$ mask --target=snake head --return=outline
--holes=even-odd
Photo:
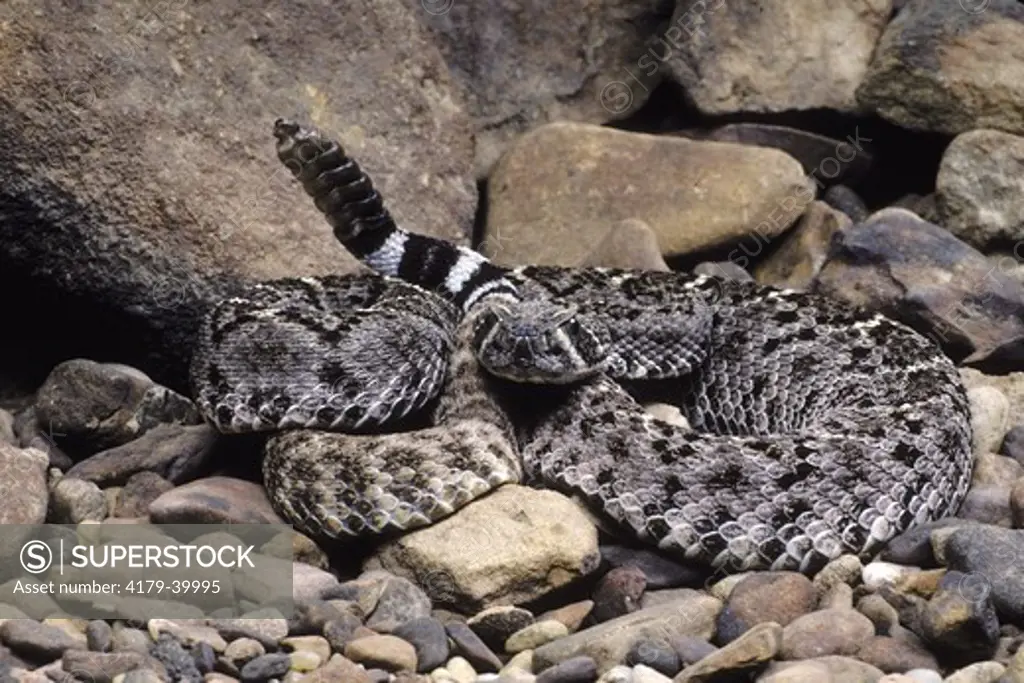
[[[522,383],[563,384],[581,380],[600,371],[605,359],[605,349],[596,331],[590,328],[580,319],[575,308],[560,306],[548,301],[522,301],[508,302],[482,302],[482,309],[474,322],[474,349],[478,359],[487,371],[502,378]]]

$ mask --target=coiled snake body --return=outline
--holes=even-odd
[[[378,274],[285,280],[260,284],[245,295],[218,303],[204,320],[192,368],[193,391],[206,418],[224,433],[270,431],[263,464],[265,484],[277,509],[297,527],[319,537],[339,538],[406,530],[434,522],[498,486],[524,479],[579,496],[637,538],[690,561],[726,570],[769,568],[813,572],[842,553],[872,554],[902,529],[956,512],[972,473],[968,403],[955,367],[930,340],[883,316],[850,310],[829,299],[757,285],[679,273],[545,267],[500,268],[473,251],[397,228],[368,178],[338,144],[291,122],[277,121],[278,153],[331,223],[340,242]],[[689,429],[660,421],[643,410],[616,380],[673,380]],[[516,390],[556,396],[527,427],[514,423],[501,396],[514,383]],[[426,412],[431,425],[415,424]]]

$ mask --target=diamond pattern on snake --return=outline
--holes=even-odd
[[[501,268],[473,250],[398,228],[369,178],[337,142],[291,121],[275,122],[277,151],[347,249],[375,273],[260,283],[246,295],[219,302],[204,320],[191,374],[194,392],[205,417],[223,433],[267,432],[263,476],[274,507],[298,528],[320,538],[339,539],[404,531],[434,523],[504,483],[524,481],[578,496],[633,537],[682,559],[729,571],[770,568],[813,572],[843,552],[869,557],[893,536],[913,525],[955,513],[969,486],[972,461],[967,397],[954,365],[934,343],[898,322],[815,295],[685,273],[535,266]],[[690,428],[668,424],[645,412],[624,387],[627,381],[670,380]],[[516,413],[509,396],[525,397],[538,410],[526,420]]]

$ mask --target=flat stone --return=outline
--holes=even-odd
[[[780,625],[770,622],[758,624],[730,643],[680,672],[672,683],[700,683],[762,667],[777,655],[782,642],[783,630]]]
[[[212,476],[180,486],[160,496],[150,506],[150,519],[158,524],[221,524],[227,523],[250,524],[285,524],[272,507],[262,486],[253,482],[222,476]]]
[[[422,673],[429,672],[443,665],[447,661],[450,652],[447,634],[443,625],[436,619],[429,617],[422,617],[405,622],[398,627],[391,633],[414,646],[417,658],[417,670]]]
[[[7,620],[0,628],[0,640],[15,653],[24,657],[45,662],[52,661],[61,657],[70,650],[87,648],[87,641],[84,635],[73,636],[64,629],[31,621],[15,620]]]
[[[533,650],[546,644],[569,635],[568,629],[560,622],[553,620],[544,620],[530,625],[510,635],[504,645],[504,651],[513,654],[527,650]]]
[[[860,646],[875,634],[874,625],[867,617],[851,609],[825,609],[801,616],[790,623],[783,631],[781,650],[781,658],[794,660],[809,659],[830,655],[853,655]]]
[[[68,471],[68,475],[94,482],[103,487],[126,484],[135,476],[150,476],[156,474],[172,484],[184,483],[193,479],[208,463],[218,437],[217,431],[207,424],[193,425],[162,424],[156,426],[138,438],[121,445],[98,452],[76,464]],[[144,479],[135,482],[130,492],[145,498],[150,497],[143,492],[164,486],[152,484],[152,479]]]
[[[350,641],[345,648],[344,656],[368,668],[373,667],[378,667],[388,671],[416,671],[417,665],[416,649],[409,643],[393,635],[382,634],[369,636]]]
[[[668,640],[675,637],[689,635],[709,639],[713,633],[715,620],[721,608],[721,602],[699,591],[691,591],[689,596],[673,602],[645,609],[587,628],[538,648],[534,652],[535,670],[541,670],[575,656],[585,655],[594,659],[601,673],[618,664],[624,662],[630,648],[638,639],[645,638]]]

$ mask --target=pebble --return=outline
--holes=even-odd
[[[106,516],[106,500],[103,491],[93,482],[64,475],[53,487],[51,493],[51,499],[52,521],[56,523],[69,524],[76,524],[86,520],[102,521]]]
[[[166,633],[162,633],[157,641],[150,649],[150,655],[162,664],[171,680],[192,683],[202,683],[203,674],[199,670],[195,660],[190,652],[183,647],[174,637]]]
[[[938,663],[935,657],[920,643],[912,643],[901,639],[885,636],[874,636],[861,644],[856,654],[857,658],[886,672],[904,672],[915,669],[938,669]]]
[[[943,683],[996,683],[1005,671],[1006,667],[1002,664],[995,662],[979,662],[965,667],[946,677]]]
[[[957,571],[952,571],[945,576],[937,592],[924,607],[921,614],[921,635],[943,661],[961,665],[990,658],[995,653],[999,637],[999,624],[989,591],[985,590],[974,593],[964,588],[970,585],[967,576]]]
[[[49,494],[46,471],[49,464],[49,458],[44,452],[34,448],[22,449],[16,448],[4,442],[0,444],[0,497],[3,501],[0,511],[0,524],[14,524],[29,525],[42,524],[46,518]]]
[[[445,629],[454,644],[454,650],[472,664],[475,670],[482,673],[491,672],[496,672],[501,669],[501,661],[470,627],[463,623],[452,622],[445,625]]]
[[[69,650],[63,655],[62,666],[64,671],[73,671],[78,679],[90,681],[109,681],[119,674],[124,674],[134,669],[145,668],[159,672],[165,680],[173,680],[177,683],[192,683],[201,682],[203,678],[178,678],[170,679],[160,662],[146,655],[133,652],[100,653],[83,650]]]
[[[240,671],[240,679],[245,682],[261,683],[270,679],[283,677],[289,670],[291,661],[287,654],[279,653],[268,653],[256,657],[245,664]]]
[[[367,627],[381,633],[391,633],[402,624],[415,619],[429,617],[431,613],[431,600],[422,589],[407,579],[382,573],[385,577],[382,590],[377,600],[375,607],[364,623]]]
[[[113,634],[111,626],[105,621],[101,620],[91,620],[87,626],[85,632],[88,648],[93,651],[104,652],[111,650],[113,646]]]
[[[321,636],[309,635],[304,636],[292,636],[282,639],[280,644],[294,652],[310,652],[316,655],[320,662],[327,662],[331,655],[331,647],[328,641]]]
[[[640,568],[633,566],[626,566],[612,569],[601,578],[592,596],[594,604],[591,615],[596,622],[603,622],[633,612],[640,608],[640,602],[646,586],[646,578]]]
[[[626,663],[632,665],[643,665],[666,675],[676,675],[683,667],[679,655],[671,644],[662,640],[645,638],[639,640],[632,645],[626,657]]]
[[[0,641],[14,652],[28,658],[48,662],[59,658],[67,651],[79,648],[83,649],[87,647],[87,641],[85,637],[78,638],[74,637],[61,628],[31,621],[7,620],[0,628]]]
[[[400,671],[416,671],[417,667],[416,651],[411,644],[393,635],[385,634],[376,634],[350,641],[345,648],[344,655],[348,658],[367,667],[377,667],[391,672]]]
[[[443,625],[436,619],[429,617],[422,617],[404,623],[393,631],[394,635],[411,644],[415,648],[417,659],[417,670],[422,673],[431,671],[443,665],[447,660],[450,652],[447,634]]]
[[[589,599],[572,603],[546,612],[539,616],[537,620],[550,619],[563,623],[567,628],[570,633],[572,633],[579,629],[592,610],[593,606],[593,601]],[[650,596],[648,592],[645,597]]]
[[[324,624],[322,631],[323,635],[329,642],[332,650],[339,652],[343,652],[346,645],[352,640],[356,629],[361,627],[361,622],[357,617],[347,614],[337,619],[331,619]]]
[[[1024,544],[1024,531],[1013,530],[979,524],[957,529],[948,536],[945,549],[950,569],[967,575],[962,582],[962,589],[974,597],[989,593],[996,610],[1009,621],[1015,623],[1024,623],[1024,564],[1019,561],[1020,551]]]
[[[634,548],[616,545],[600,545],[600,554],[602,561],[613,568],[631,566],[640,569],[645,577],[647,590],[653,590],[691,585],[700,581],[702,574],[702,570],[679,563],[648,548]]]
[[[253,482],[224,476],[212,476],[179,486],[159,496],[149,507],[150,520],[157,524],[286,524],[273,509],[262,486]]]
[[[799,617],[784,628],[780,655],[783,659],[796,660],[809,659],[830,655],[850,655],[856,652],[858,648],[875,634],[874,624],[866,617],[853,609],[824,609]]]
[[[638,664],[633,668],[632,675],[632,679],[630,683],[672,683],[672,679],[665,675],[643,664]]]
[[[757,624],[738,638],[694,664],[687,667],[675,677],[674,683],[700,683],[718,678],[727,678],[765,665],[777,655],[783,639],[783,627],[773,622]]]
[[[450,659],[446,664],[445,668],[457,683],[474,683],[477,677],[477,673],[470,663],[466,659],[457,656]]]
[[[508,637],[503,649],[511,655],[528,649],[532,650],[570,634],[568,630],[561,622],[549,619],[529,625]]]
[[[570,658],[582,655],[589,656],[597,662],[599,669],[604,670],[623,662],[633,643],[640,637],[653,633],[665,638],[690,635],[708,639],[713,634],[715,621],[721,608],[721,602],[701,592],[690,590],[689,595],[673,602],[644,609],[585,629],[537,648],[534,652],[535,667],[543,669]]]
[[[228,644],[224,652],[224,657],[235,665],[239,669],[247,662],[266,653],[264,647],[258,640],[243,637],[235,640]]]
[[[533,614],[528,610],[513,606],[497,606],[481,611],[466,621],[467,625],[492,649],[499,649],[504,647],[505,643],[511,635],[529,626],[535,622]]]
[[[772,622],[785,626],[797,618],[813,610],[818,600],[818,591],[807,577],[795,572],[766,572],[752,574],[739,581],[731,591],[724,607],[718,618],[715,640],[720,644],[731,642],[759,623]]]
[[[566,660],[539,673],[536,678],[536,683],[591,683],[597,679],[598,673],[597,665],[592,658],[585,656],[578,656]]]

